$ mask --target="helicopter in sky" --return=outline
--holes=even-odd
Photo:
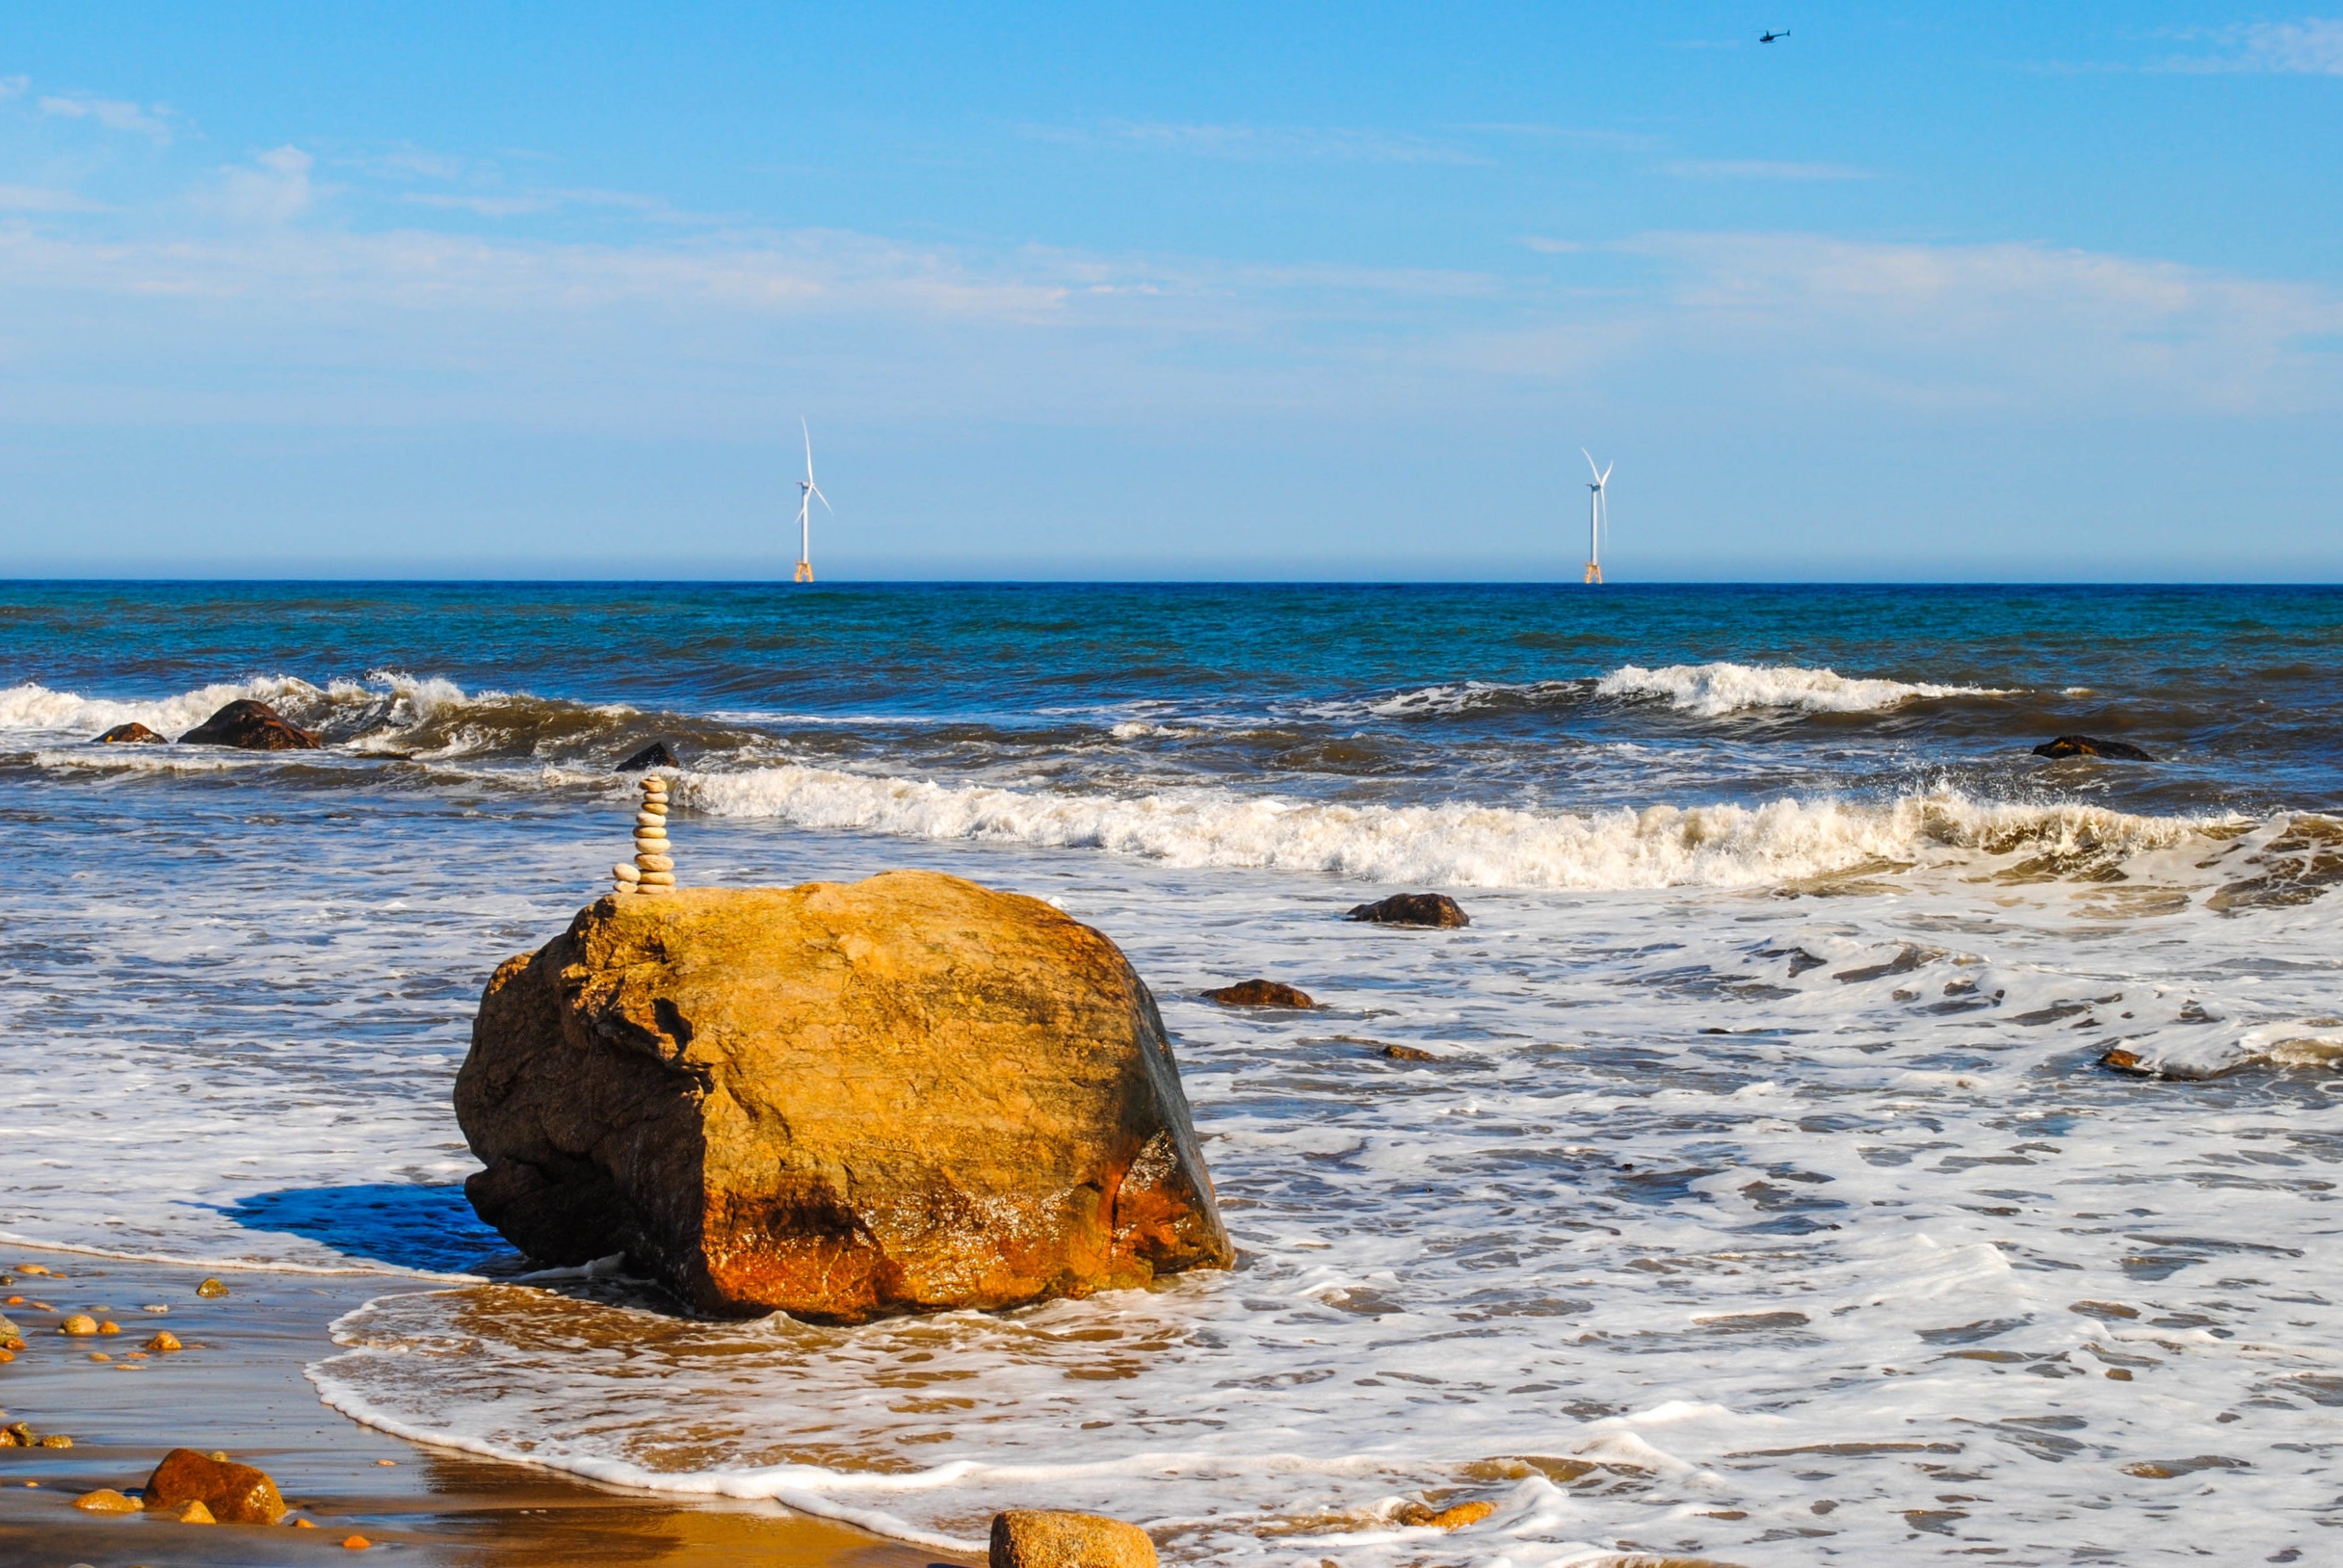
[[[1791,35],[1788,29],[1777,32],[1768,30],[1763,32],[1759,41],[1763,44],[1768,44],[1778,39],[1785,39]]]

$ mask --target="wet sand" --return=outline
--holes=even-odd
[[[592,1485],[552,1473],[414,1445],[355,1424],[321,1403],[302,1368],[332,1352],[330,1321],[371,1296],[431,1284],[392,1274],[310,1275],[211,1269],[231,1291],[219,1300],[196,1294],[206,1270],[0,1245],[1,1295],[25,1298],[1,1309],[24,1335],[27,1348],[0,1370],[0,1408],[39,1434],[69,1434],[70,1450],[0,1448],[0,1560],[32,1568],[158,1568],[363,1560],[341,1543],[354,1534],[411,1564],[549,1568],[568,1564],[768,1564],[801,1568],[915,1568],[955,1559],[766,1503],[686,1501]],[[171,1447],[221,1451],[269,1472],[294,1510],[279,1527],[181,1525],[160,1517],[83,1513],[70,1501],[96,1488],[136,1489]],[[79,1311],[112,1319],[122,1332],[103,1338],[66,1338],[56,1331],[62,1317]],[[166,1326],[187,1346],[180,1353],[131,1358],[152,1334]],[[64,1277],[19,1272],[30,1262]]]

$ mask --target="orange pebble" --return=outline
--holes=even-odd
[[[312,1521],[298,1518],[290,1521],[292,1528],[306,1529],[313,1529],[317,1528]]]
[[[352,1550],[364,1550],[369,1548],[371,1544],[366,1538],[361,1535],[354,1534],[345,1538],[341,1544],[344,1548]]]

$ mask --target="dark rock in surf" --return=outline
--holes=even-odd
[[[180,744],[214,745],[257,750],[313,749],[321,745],[317,734],[295,726],[267,704],[251,699],[238,699],[216,712],[200,725],[179,737]]]
[[[94,739],[93,744],[117,745],[121,744],[166,744],[166,737],[136,721],[132,721],[113,727]]]
[[[1317,1006],[1307,994],[1290,985],[1263,979],[1253,979],[1231,986],[1207,990],[1203,994],[1206,999],[1226,1006],[1270,1007],[1308,1009]]]
[[[1419,893],[1395,895],[1381,901],[1353,907],[1345,918],[1353,921],[1390,926],[1435,928],[1456,928],[1469,926],[1469,917],[1452,898],[1441,894]]]
[[[1396,1043],[1385,1043],[1381,1048],[1380,1055],[1387,1059],[1404,1061],[1434,1062],[1442,1059],[1434,1054],[1417,1048]]]
[[[2129,744],[2079,735],[2065,735],[2032,748],[2034,755],[2056,759],[2085,757],[2111,760],[2151,762],[2155,760],[2148,753]]]
[[[657,768],[674,768],[680,766],[676,758],[663,742],[656,742],[618,764],[615,771],[623,772],[646,771]]]

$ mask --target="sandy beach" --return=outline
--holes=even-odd
[[[953,1558],[763,1503],[680,1501],[600,1487],[544,1471],[407,1443],[354,1423],[322,1405],[302,1368],[334,1350],[328,1325],[365,1299],[430,1282],[393,1274],[219,1273],[230,1294],[215,1300],[197,1295],[201,1269],[12,1246],[0,1248],[7,1295],[25,1299],[3,1309],[24,1335],[27,1348],[0,1370],[0,1402],[7,1420],[73,1438],[71,1449],[0,1449],[0,1559],[29,1567],[161,1568],[350,1560],[354,1535],[406,1562],[433,1565],[699,1564],[753,1562],[795,1568],[911,1568]],[[293,1510],[280,1527],[183,1525],[158,1517],[81,1512],[71,1500],[99,1488],[133,1491],[171,1447],[224,1451],[273,1476]],[[65,1314],[87,1311],[120,1323],[119,1336],[75,1340],[56,1330]],[[186,1344],[179,1353],[129,1358],[161,1326]],[[22,1272],[25,1263],[50,1268],[54,1278]]]

